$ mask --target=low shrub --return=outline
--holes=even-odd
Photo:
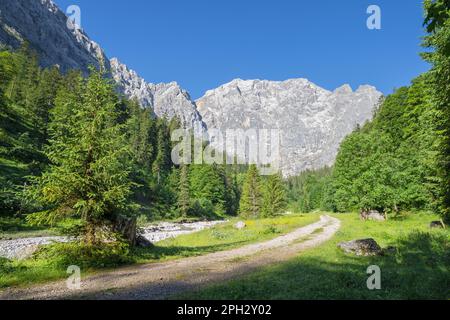
[[[67,268],[68,266],[75,265],[81,268],[98,268],[113,267],[132,262],[129,245],[122,242],[103,243],[98,245],[90,245],[80,242],[73,242],[71,243],[58,243],[42,247],[39,251],[34,254],[34,259],[46,261],[48,264],[53,265],[59,268]]]
[[[214,238],[219,240],[223,240],[229,237],[229,233],[228,235],[226,232],[218,230],[213,229],[211,233],[211,234]]]
[[[0,273],[2,273],[2,274],[10,272],[12,269],[11,264],[10,266],[10,261],[8,259],[0,257]]]
[[[265,234],[279,234],[282,232],[279,229],[274,226],[269,226],[265,228],[262,233]]]

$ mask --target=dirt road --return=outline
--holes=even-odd
[[[268,265],[285,261],[297,255],[302,251],[318,246],[332,238],[340,227],[340,220],[327,216],[322,216],[318,222],[298,229],[290,233],[265,242],[245,246],[240,248],[199,256],[165,262],[126,267],[82,278],[81,290],[68,290],[65,280],[45,285],[35,286],[24,289],[8,289],[0,292],[0,299],[118,299],[122,300],[133,299],[167,299],[174,295],[188,291],[198,289],[207,285],[238,277]]]

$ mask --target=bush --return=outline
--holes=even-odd
[[[220,240],[224,240],[228,238],[229,238],[230,235],[223,231],[217,230],[213,229],[215,230],[212,230],[211,235],[216,239]]]
[[[48,264],[53,265],[59,268],[67,268],[68,266],[75,265],[81,268],[98,268],[113,267],[132,262],[129,252],[129,245],[122,242],[117,242],[105,243],[98,245],[89,245],[79,242],[74,242],[70,243],[60,243],[42,247],[34,256],[34,259],[46,261]]]
[[[266,227],[262,233],[265,234],[279,234],[282,232],[279,229],[274,226],[270,226]]]
[[[0,274],[5,274],[9,273],[13,269],[11,265],[9,260],[5,258],[1,257],[0,258]]]

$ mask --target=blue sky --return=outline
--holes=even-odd
[[[149,82],[165,82],[176,81],[195,98],[201,97],[205,91],[219,86],[235,78],[281,80],[292,78],[306,78],[323,87],[332,90],[347,82],[355,89],[362,84],[372,84],[386,94],[391,93],[394,88],[409,84],[410,80],[428,68],[427,64],[420,59],[423,15],[421,0],[270,0],[123,0],[54,0],[64,11],[70,4],[80,5],[82,16],[82,26],[91,38],[100,43],[109,57],[117,57]],[[367,7],[373,3],[382,9],[382,30],[370,30],[366,27]]]

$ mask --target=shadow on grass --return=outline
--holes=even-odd
[[[293,261],[276,266],[269,267],[257,273],[234,280],[222,285],[215,285],[195,293],[186,295],[181,298],[209,299],[346,299],[450,299],[450,251],[448,235],[444,233],[412,233],[406,238],[400,239],[397,244],[397,253],[390,256],[366,258],[347,256],[338,251],[333,257],[301,256]],[[381,269],[382,289],[372,291],[367,288],[367,280],[369,276],[366,272],[370,265],[378,265]]]

